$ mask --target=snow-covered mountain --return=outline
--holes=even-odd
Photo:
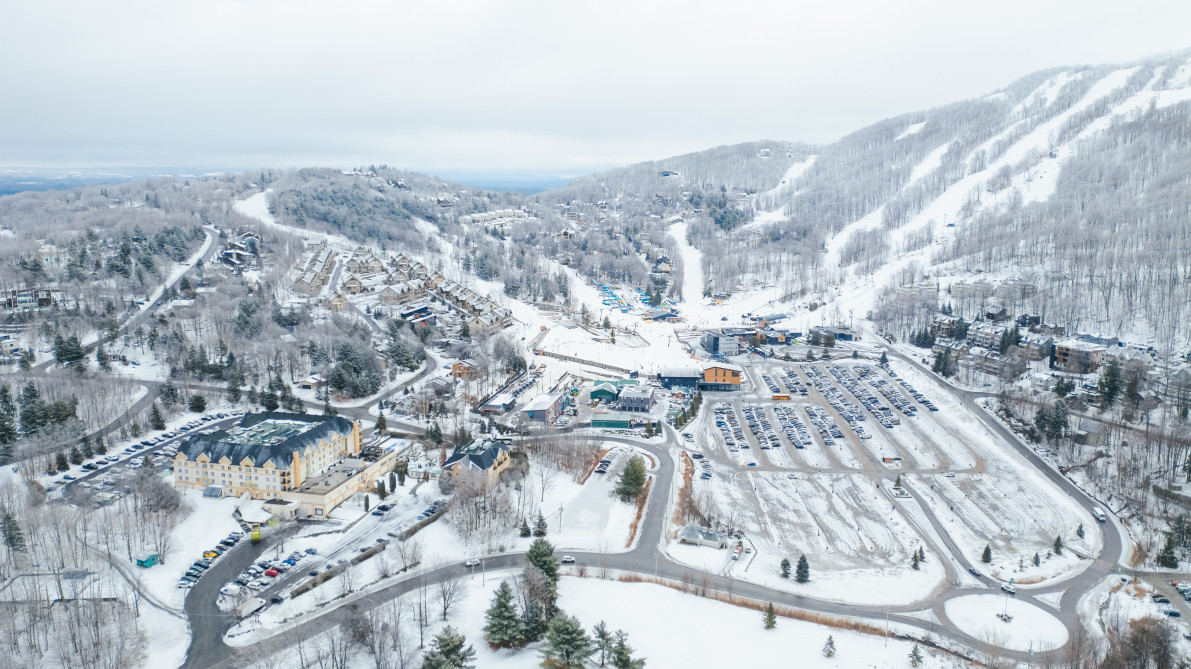
[[[702,250],[708,289],[721,293],[779,286],[790,299],[806,296],[836,307],[828,313],[873,313],[879,325],[897,333],[915,326],[929,312],[904,301],[952,301],[961,312],[975,314],[997,286],[1016,281],[1011,306],[1074,329],[1122,333],[1164,348],[1176,347],[1186,327],[1191,298],[1191,53],[1183,53],[1126,64],[1056,68],[1031,74],[987,95],[881,121],[821,147],[772,143],[767,169],[739,179],[739,156],[757,156],[763,144],[740,145],[698,155],[700,178],[686,178],[680,164],[693,162],[689,156],[638,165],[594,176],[540,196],[543,201],[577,199],[599,186],[608,200],[639,198],[647,207],[623,215],[665,221],[679,214],[690,220],[688,239]],[[716,189],[744,216],[725,216],[706,204]],[[978,284],[990,285],[987,295],[965,290],[954,301],[946,290],[952,283]],[[938,296],[907,288],[929,285],[942,289]],[[666,186],[680,194],[671,202]],[[723,159],[719,170],[708,162]]]

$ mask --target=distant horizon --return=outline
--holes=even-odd
[[[154,178],[189,178],[231,173],[238,174],[268,169],[289,170],[320,168],[341,170],[365,167],[380,161],[351,166],[317,165],[298,165],[282,167],[219,168],[182,166],[150,165],[29,166],[25,165],[0,166],[0,196],[20,193],[70,189],[83,186],[136,181]],[[581,176],[626,166],[630,163],[575,174],[557,173],[547,170],[474,171],[462,169],[448,170],[425,170],[385,164],[390,168],[413,172],[478,189],[505,192],[516,192],[529,195],[559,187]]]

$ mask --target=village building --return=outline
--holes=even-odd
[[[270,412],[245,415],[235,428],[190,437],[174,458],[175,486],[179,488],[213,491],[219,496],[240,496],[246,494],[253,499],[280,499],[296,503],[296,516],[321,518],[357,492],[370,490],[375,479],[390,470],[395,462],[395,451],[363,448],[359,423],[342,417]]]

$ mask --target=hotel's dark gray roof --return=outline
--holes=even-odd
[[[277,412],[264,412],[245,415],[238,426],[229,431],[220,430],[209,434],[192,436],[179,451],[191,461],[204,453],[214,463],[226,457],[233,463],[238,464],[248,457],[258,468],[271,460],[277,468],[287,468],[291,465],[293,453],[313,445],[333,434],[351,434],[353,425],[350,420],[337,416],[296,414]]]

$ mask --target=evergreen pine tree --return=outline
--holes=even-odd
[[[374,430],[375,434],[386,435],[387,433],[387,421],[385,417],[382,412],[378,417],[375,423]]]
[[[796,581],[799,583],[808,583],[810,578],[809,564],[805,556],[806,555],[801,555],[797,563],[796,572]]]
[[[530,528],[528,523],[523,517],[521,521],[520,529],[519,533],[521,537],[530,537],[532,534],[531,528]]]
[[[548,529],[548,525],[543,515],[540,510],[534,524],[533,536],[540,538],[546,536]]]
[[[82,455],[77,447],[72,447],[69,456],[71,464],[77,465],[82,463]]]
[[[551,543],[541,538],[535,540],[526,554],[526,560],[542,571],[550,580],[553,584],[557,585],[559,577],[559,565]]]
[[[642,669],[645,665],[644,659],[638,659],[632,657],[633,648],[627,644],[627,634],[619,629],[615,634],[616,640],[611,653],[611,664],[614,669]]]
[[[1156,562],[1160,567],[1174,569],[1178,568],[1178,560],[1175,551],[1175,542],[1173,533],[1167,533],[1165,539],[1164,547],[1156,557]]]
[[[1041,562],[1039,553],[1036,552],[1033,557],[1033,563],[1035,567],[1036,567],[1040,566],[1040,562]]]
[[[60,452],[56,454],[56,469],[59,471],[64,471],[70,469],[70,463],[65,452]]]
[[[924,549],[920,546],[918,550],[918,558],[919,562],[924,562],[926,561]]]
[[[916,643],[910,652],[909,657],[911,667],[919,667],[923,660],[921,652],[918,645]]]
[[[912,561],[911,565],[914,570],[920,570],[920,562],[917,551],[915,551],[912,556]]]
[[[782,578],[788,579],[790,575],[791,571],[791,564],[788,558],[783,558],[780,564],[780,574]]]
[[[96,440],[95,452],[102,455],[107,453],[107,449],[105,441],[103,435],[97,435]]]
[[[153,430],[165,430],[165,421],[160,409],[156,403],[153,403],[150,414],[150,425]]]
[[[986,545],[981,555],[981,561],[987,564],[991,564],[992,558],[992,554],[990,545]]]
[[[830,634],[827,639],[825,644],[822,649],[822,653],[824,657],[829,658],[834,657],[836,650],[833,638]]]
[[[539,640],[542,636],[545,630],[546,623],[543,617],[542,606],[537,600],[532,600],[527,602],[522,613],[521,625],[523,637],[526,642],[534,642]]]
[[[451,626],[447,626],[431,641],[431,648],[423,657],[422,669],[471,669],[475,666],[474,662],[476,653],[472,646],[466,644],[466,638]]]
[[[614,644],[614,636],[609,630],[605,622],[602,620],[592,628],[592,638],[595,649],[600,655],[599,663],[600,667],[604,667],[608,656],[612,649]]]
[[[878,364],[884,365],[888,365],[889,361],[885,350],[882,350],[881,356]],[[830,636],[829,639],[830,642]]]
[[[95,453],[89,439],[84,439],[83,441],[82,456],[84,460],[89,459],[94,456]]]
[[[1085,531],[1084,527],[1082,523],[1080,523],[1077,528],[1076,533],[1078,537],[1082,539],[1085,538]]]
[[[774,629],[776,625],[776,612],[771,601],[764,610],[763,616],[764,629]]]
[[[554,667],[565,669],[581,669],[587,660],[596,651],[585,630],[577,619],[560,612],[550,621],[541,650],[545,658]]]
[[[6,546],[10,552],[23,552],[27,549],[24,536],[18,522],[10,513],[6,512],[0,522],[0,531],[3,535],[3,539]]]
[[[643,460],[638,456],[634,456],[629,460],[621,474],[615,492],[622,501],[627,502],[635,501],[643,490],[646,478]]]
[[[1053,546],[1053,549],[1056,555],[1062,555],[1063,543],[1061,536],[1056,536]]]
[[[1109,362],[1101,376],[1098,386],[1098,390],[1104,407],[1110,407],[1115,403],[1121,392],[1121,371],[1119,363],[1116,358],[1112,358]]]
[[[513,601],[513,593],[507,581],[502,581],[496,591],[491,605],[488,609],[485,616],[486,623],[484,629],[486,641],[495,648],[503,648],[520,644],[523,639],[523,632],[522,623]]]

